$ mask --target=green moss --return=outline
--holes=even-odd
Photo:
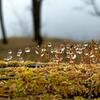
[[[32,61],[25,61],[24,64],[24,66],[27,66],[30,65],[35,63]]]
[[[20,65],[20,63],[16,61],[9,61],[7,64],[8,67],[19,67]]]
[[[0,61],[0,68],[4,68],[8,66],[7,65],[6,62],[2,61]]]
[[[12,92],[13,90],[12,95],[15,97],[25,96],[28,95],[32,95],[37,98],[38,97],[43,99],[40,100],[48,100],[52,98],[55,100],[58,98],[65,99],[70,98],[68,99],[81,100],[85,100],[85,98],[90,98],[92,99],[96,97],[100,97],[100,68],[96,65],[92,66],[94,67],[89,67],[86,65],[78,65],[72,66],[68,64],[64,65],[64,66],[61,64],[56,65],[54,64],[50,64],[50,66],[43,67],[39,67],[31,68],[25,67],[29,64],[31,64],[35,63],[30,61],[23,63],[21,66],[19,62],[15,61],[9,61],[7,65],[10,67],[5,68],[5,72],[0,72],[0,76],[2,77],[6,76],[5,77],[9,75],[9,76],[13,77],[13,74],[16,78],[8,81],[5,82],[8,83],[9,81],[8,88],[10,88]],[[5,62],[2,62],[2,64],[6,64]],[[9,85],[9,84],[11,84],[13,85]],[[99,98],[96,99],[99,100]],[[12,68],[15,67],[17,68]],[[12,80],[13,80],[13,83],[12,82]],[[21,67],[18,67],[19,66]]]
[[[75,95],[74,100],[88,100],[80,96],[76,96]]]

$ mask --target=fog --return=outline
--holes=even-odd
[[[52,37],[65,38],[69,38],[79,40],[98,39],[100,38],[100,18],[96,16],[91,16],[93,15],[88,14],[88,11],[92,11],[93,10],[91,6],[88,7],[82,10],[78,10],[73,8],[80,7],[85,7],[85,4],[79,0],[44,0],[42,6],[42,14],[41,16],[42,20],[42,24],[41,26],[42,36],[47,37]],[[7,37],[18,36],[16,37],[23,36],[31,36],[33,35],[32,31],[32,26],[31,7],[31,0],[3,0],[3,10],[5,22],[6,29],[7,33]],[[98,6],[100,2],[99,0],[98,4]],[[2,36],[0,33],[0,36],[1,38]],[[1,33],[1,29],[0,28],[0,32]]]

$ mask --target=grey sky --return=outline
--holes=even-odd
[[[100,19],[99,17],[95,17],[88,14],[88,10],[92,10],[91,6],[88,7],[81,11],[74,10],[73,8],[80,6],[82,7],[86,6],[80,1],[82,0],[45,0],[43,1],[42,10],[42,35],[45,36],[57,37],[66,38],[71,38],[80,40],[85,39],[99,39],[100,37]],[[31,4],[31,0],[3,0],[4,6],[4,11],[6,27],[8,35],[9,36],[22,36],[24,33],[24,36],[31,36],[32,34],[32,25],[31,21],[32,21],[30,8]],[[98,2],[98,6],[99,4],[100,2]]]

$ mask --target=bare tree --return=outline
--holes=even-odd
[[[42,1],[44,0],[32,0],[32,13],[34,26],[35,35],[35,39],[38,43],[40,46],[42,43],[42,38],[40,34],[41,32],[41,11]]]
[[[84,8],[90,6],[92,7],[94,11],[90,11],[87,13],[89,13],[94,16],[100,17],[100,8],[98,7],[97,2],[96,0],[82,0],[80,1],[84,2],[85,6]]]
[[[42,43],[42,38],[40,34],[41,32],[41,9],[42,1],[44,0],[32,0],[32,12],[34,27],[35,35],[35,39],[38,43],[40,46]],[[1,25],[3,37],[3,43],[7,43],[6,34],[6,32],[4,26],[3,16],[2,11],[2,0],[0,0],[0,15]]]
[[[3,8],[2,5],[2,0],[0,0],[0,16],[1,26],[3,38],[3,43],[6,44],[7,44],[6,31],[5,30],[3,17],[2,8]]]

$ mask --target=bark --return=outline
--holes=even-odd
[[[5,32],[4,22],[2,10],[2,0],[0,0],[0,16],[1,26],[3,39],[3,43],[6,44],[7,44],[6,31]]]
[[[42,43],[42,38],[40,34],[41,32],[41,4],[42,0],[32,0],[32,13],[34,26],[35,37],[35,41],[37,41],[40,46]]]

